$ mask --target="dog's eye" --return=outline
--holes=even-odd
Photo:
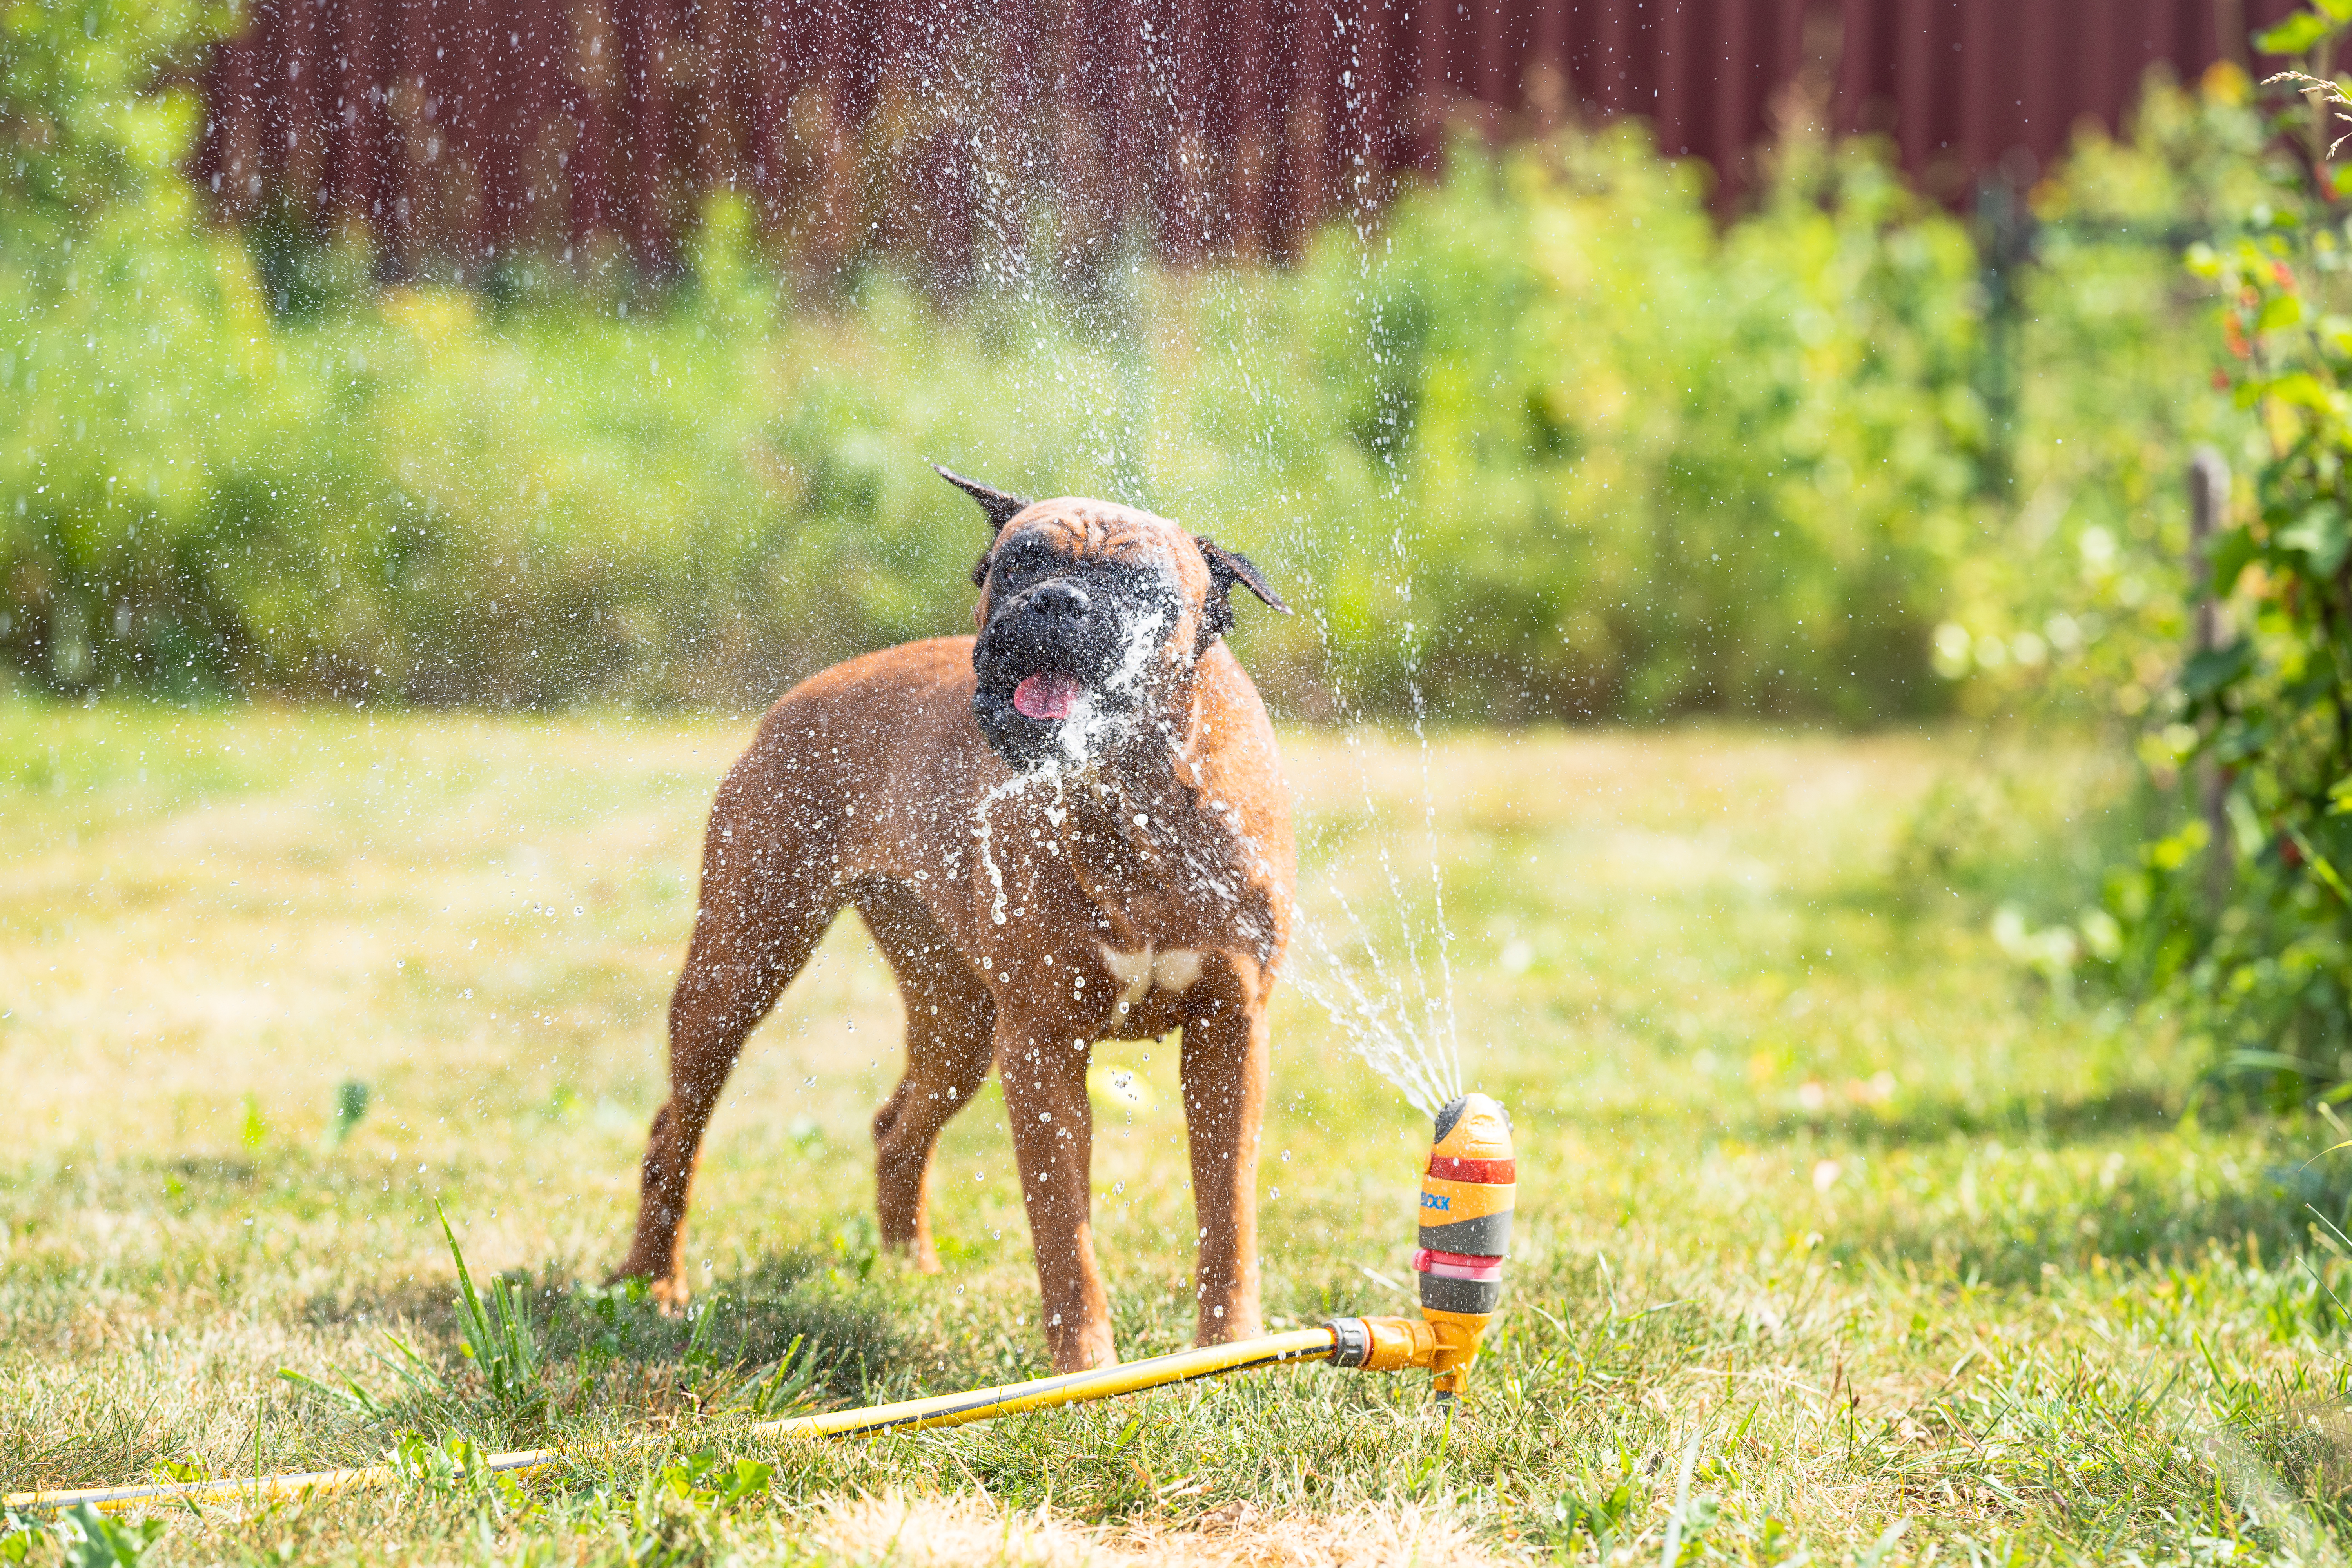
[[[1140,575],[1123,577],[1116,585],[1117,597],[1149,610],[1160,610],[1173,605],[1179,596],[1174,582],[1156,572]]]
[[[996,553],[992,569],[999,585],[1009,587],[1018,585],[1062,564],[1061,557],[1049,548],[1031,542],[1020,541],[1004,547]]]

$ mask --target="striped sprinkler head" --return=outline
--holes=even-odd
[[[1496,1100],[1474,1093],[1450,1102],[1436,1117],[1434,1142],[1422,1168],[1419,1238],[1412,1264],[1419,1276],[1422,1317],[1346,1318],[1333,1321],[1335,1364],[1376,1372],[1429,1366],[1441,1401],[1462,1393],[1486,1327],[1499,1306],[1502,1266],[1507,1247],[1517,1181],[1509,1118]]]
[[[1475,1092],[1452,1100],[1435,1118],[1435,1136],[1421,1182],[1419,1237],[1412,1265],[1419,1276],[1420,1303],[1436,1341],[1431,1363],[1441,1397],[1461,1392],[1486,1327],[1498,1308],[1516,1194],[1516,1168],[1509,1118],[1497,1101]]]

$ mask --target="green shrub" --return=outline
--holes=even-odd
[[[2210,584],[2235,635],[2179,665],[2141,745],[2158,786],[2178,796],[2169,828],[2114,879],[2111,898],[2134,931],[2133,976],[2174,1007],[2189,1032],[2204,1039],[2217,1075],[2287,1097],[2352,1095],[2352,285],[2345,224],[2351,212],[2326,152],[2346,125],[2319,121],[2315,107],[2282,85],[2264,106],[2270,155],[2242,164],[2237,220],[2191,254],[2192,270],[2217,286],[2219,332],[2237,406],[2247,412],[2253,480],[2236,516],[2211,545]],[[2272,37],[2278,49],[2324,47],[2352,26],[2330,10],[2298,14]],[[2200,774],[2220,807],[2211,819],[2193,808]]]
[[[1110,491],[1180,515],[1260,554],[1310,615],[1301,626],[1250,629],[1271,683],[1301,708],[1343,700],[1398,710],[1417,668],[1435,700],[1461,710],[1596,715],[1741,708],[1867,718],[1936,705],[1925,656],[1944,574],[1937,539],[1973,485],[1967,244],[1955,224],[1915,206],[1865,153],[1822,155],[1758,218],[1718,236],[1692,176],[1622,132],[1478,161],[1393,215],[1381,268],[1338,236],[1293,273],[1125,274],[1125,292],[1089,301],[981,300],[950,315],[878,277],[843,311],[796,308],[730,243],[729,211],[716,213],[697,285],[630,313],[558,291],[503,310],[462,290],[397,290],[294,318],[275,313],[245,250],[164,194],[90,229],[71,268],[52,280],[12,250],[0,267],[0,483],[7,658],[37,680],[70,691],[129,682],[435,701],[757,700],[829,658],[963,621],[976,520],[921,464],[936,457],[1041,492]]]
[[[170,72],[184,78],[199,46],[219,30],[227,8],[184,0],[89,0],[74,5],[7,0],[0,5],[0,205],[19,265],[46,257],[69,263],[72,240],[92,216],[142,202],[172,179],[201,111],[194,94],[184,88],[159,91]]]
[[[1959,510],[1979,485],[1983,422],[1968,384],[1974,335],[1972,250],[1959,225],[1910,195],[1870,147],[1787,147],[1757,213],[1720,231],[1703,205],[1698,166],[1658,160],[1635,129],[1517,149],[1487,163],[1465,153],[1444,187],[1407,199],[1391,221],[1384,263],[1361,280],[1350,243],[1335,236],[1300,280],[1321,296],[1324,380],[1400,508],[1408,548],[1392,555],[1377,514],[1358,524],[1340,635],[1349,650],[1378,646],[1402,567],[1416,568],[1423,660],[1441,691],[1475,694],[1502,713],[1649,716],[1696,710],[1832,713],[1856,721],[1932,709],[1942,700],[1926,659]],[[1347,373],[1369,344],[1377,357],[1371,374]]]

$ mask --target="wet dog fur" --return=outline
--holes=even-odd
[[[635,1236],[618,1274],[646,1278],[667,1304],[684,1300],[679,1240],[703,1131],[742,1044],[845,906],[857,909],[895,973],[907,1016],[905,1075],[874,1120],[880,1227],[886,1245],[936,1270],[926,1203],[938,1131],[996,1068],[1002,1079],[1039,1279],[1043,1331],[1057,1372],[1117,1360],[1090,1225],[1090,1111],[1086,1081],[1092,1041],[1181,1035],[1181,1070],[1197,1220],[1197,1339],[1207,1344],[1261,1333],[1255,1188],[1267,1069],[1266,1003],[1288,939],[1296,863],[1286,787],[1265,710],[1223,639],[1236,586],[1286,609],[1248,560],[1150,512],[1079,497],[1031,503],[940,470],[979,500],[994,532],[977,571],[976,637],[931,638],[854,658],[802,682],[772,707],[719,789],[705,842],[700,897],[689,951],[669,1009],[670,1096],[651,1126]]]

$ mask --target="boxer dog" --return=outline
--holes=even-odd
[[[906,1072],[874,1120],[881,1237],[926,1272],[938,1268],[926,1215],[929,1165],[938,1131],[996,1067],[1002,1080],[1042,1294],[1041,1321],[1056,1372],[1117,1360],[1090,1226],[1090,1110],[1086,1079],[1092,1041],[1182,1035],[1180,1068],[1196,1207],[1198,1342],[1260,1334],[1255,1188],[1267,1066],[1266,1002],[1287,942],[1296,865],[1286,793],[1267,715],[1254,685],[1223,643],[1236,586],[1288,613],[1249,560],[1163,518],[1122,505],[1073,497],[1033,503],[939,469],[982,506],[993,535],[975,571],[977,637],[930,638],[851,659],[800,683],[772,708],[719,789],[705,841],[697,921],[668,1016],[671,1096],[652,1122],[634,1239],[618,1274],[646,1278],[666,1305],[684,1300],[679,1237],[702,1134],[740,1047],[845,905],[857,909],[895,974],[906,1012]]]

